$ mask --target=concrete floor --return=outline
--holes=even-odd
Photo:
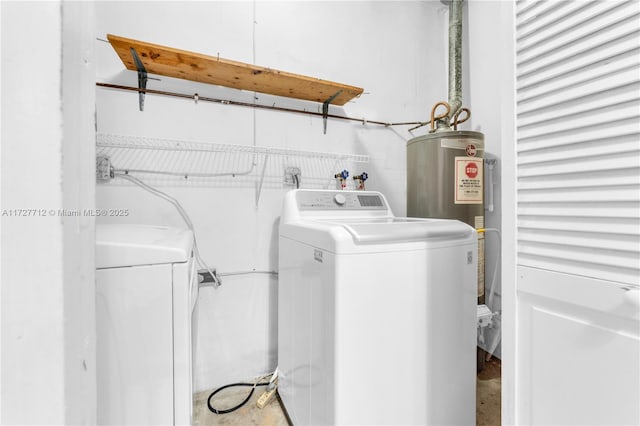
[[[484,364],[484,368],[477,374],[476,389],[476,426],[501,426],[501,364],[498,358],[493,358]]]
[[[236,411],[227,414],[217,415],[208,410],[207,401],[210,391],[194,394],[194,422],[196,426],[227,425],[243,425],[285,426],[289,424],[278,399],[273,398],[263,409],[256,408],[256,402],[265,388],[257,388],[249,402]],[[476,412],[476,426],[501,426],[501,371],[500,360],[493,359],[485,363],[483,370],[477,375]],[[249,387],[240,387],[223,391],[215,397],[215,408],[224,409],[232,406],[243,400],[249,392]]]
[[[231,413],[218,415],[213,413],[208,409],[207,400],[211,392],[207,391],[194,394],[194,426],[229,425],[247,426],[252,425],[277,426],[289,426],[288,421],[280,404],[278,399],[274,397],[263,409],[257,408],[256,403],[258,399],[264,391],[265,387],[258,387],[248,402],[242,407]],[[220,410],[232,407],[243,401],[251,390],[247,387],[237,387],[222,391],[214,397],[214,404],[215,408]]]

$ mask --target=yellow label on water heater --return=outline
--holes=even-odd
[[[455,195],[454,199],[456,204],[483,204],[483,159],[474,157],[461,156],[454,158],[455,164]]]

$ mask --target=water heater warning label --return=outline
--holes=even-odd
[[[483,159],[470,157],[455,157],[455,204],[482,204],[483,200]]]

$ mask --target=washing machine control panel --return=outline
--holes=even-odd
[[[297,191],[296,198],[299,210],[335,210],[339,209],[352,210],[387,210],[387,206],[383,196],[379,193],[370,191],[303,191]]]

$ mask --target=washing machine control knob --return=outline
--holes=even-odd
[[[341,206],[345,204],[346,200],[346,197],[342,194],[336,194],[334,197],[334,202],[339,205]]]

